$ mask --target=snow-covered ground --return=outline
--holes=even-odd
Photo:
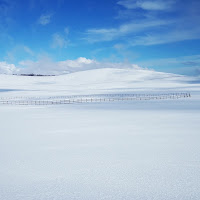
[[[7,95],[18,96],[20,95],[25,96],[29,95],[32,96],[54,95],[83,94],[106,93],[115,93],[140,92],[144,91],[146,92],[159,91],[159,90],[168,92],[173,90],[186,91],[196,90],[196,87],[199,87],[198,80],[197,80],[179,75],[157,72],[148,70],[136,69],[133,70],[129,69],[100,69],[90,70],[68,74],[69,75],[65,75],[46,77],[36,77],[18,76],[0,75],[0,95],[3,96]],[[6,89],[9,92],[5,93]]]
[[[81,200],[133,200],[187,199],[200,200],[200,130],[200,85],[198,79],[176,75],[138,69],[131,70],[115,69],[96,69],[59,76],[45,77],[28,77],[4,75],[0,75],[0,98],[21,96],[32,97],[91,94],[134,93],[141,94],[180,92],[191,92],[191,98],[160,100],[90,103],[46,106],[28,106],[0,105],[0,200],[64,200],[68,199]]]

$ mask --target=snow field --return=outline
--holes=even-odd
[[[68,199],[81,200],[158,200],[162,199],[169,200],[199,200],[200,196],[200,143],[200,87],[198,81],[193,81],[192,78],[143,70],[134,71],[117,69],[105,69],[103,70],[94,70],[53,77],[27,77],[0,75],[0,98],[25,97],[23,98],[42,97],[40,98],[74,95],[105,94],[141,94],[176,93],[191,92],[191,98],[186,98],[158,100],[125,101],[82,103],[52,106],[34,105],[23,106],[17,105],[6,105],[0,104],[0,200],[64,200]]]

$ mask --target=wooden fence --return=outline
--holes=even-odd
[[[40,97],[0,97],[0,104],[22,105],[58,105],[63,104],[82,103],[86,103],[99,102],[97,103],[103,102],[124,101],[139,101],[144,100],[142,101],[149,100],[157,100],[172,99],[187,98],[191,97],[190,93],[169,93],[167,94],[100,94],[82,95],[60,96]]]

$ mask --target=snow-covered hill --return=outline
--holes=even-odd
[[[158,72],[149,70],[139,69],[125,69],[103,68],[77,72],[64,75],[56,76],[49,76],[37,77],[9,75],[0,75],[0,95],[58,95],[81,94],[105,93],[122,92],[139,92],[144,91],[148,92],[155,91],[164,91],[165,89],[173,91],[178,89],[179,90],[194,90],[198,84],[188,84],[193,81],[193,78],[179,75]],[[5,93],[5,91],[9,91],[9,93]]]

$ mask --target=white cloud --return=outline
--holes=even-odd
[[[42,25],[46,25],[50,23],[51,21],[52,14],[51,16],[51,14],[47,14],[45,15],[44,13],[43,16],[42,14],[38,20],[38,23]]]
[[[186,28],[182,28],[178,30],[174,30],[167,32],[161,33],[147,34],[143,36],[139,36],[135,38],[131,41],[129,41],[129,45],[132,46],[142,45],[145,46],[163,44],[175,42],[181,41],[188,40],[200,39],[200,28],[198,27],[197,27],[191,30]]]
[[[30,60],[22,61],[19,63],[21,67],[20,72],[20,73],[27,74],[33,73],[35,74],[56,75],[70,73],[80,71],[95,69],[104,68],[127,68],[134,69],[139,68],[138,66],[130,63],[118,63],[104,62],[100,62],[82,57],[79,58],[75,60],[68,60],[57,62],[53,62],[50,58],[46,57],[44,57],[38,61],[35,62]]]
[[[121,37],[136,33],[138,33],[142,31],[150,29],[155,29],[153,28],[169,25],[173,23],[174,22],[167,20],[138,20],[140,21],[135,21],[123,24],[117,28],[105,29],[106,28],[100,29],[91,29],[87,30],[86,35],[88,36],[85,38],[83,38],[89,42],[93,42],[110,41],[117,39]]]
[[[192,0],[192,3],[188,2],[182,3],[178,0],[121,0],[116,3],[125,7],[119,11],[120,15],[119,17],[123,17],[125,11],[125,16],[126,22],[117,27],[111,27],[93,28],[86,30],[84,39],[90,43],[103,42],[116,41],[117,43],[121,43],[126,44],[127,47],[139,45],[146,46],[164,44],[188,40],[200,39],[200,17],[199,10],[200,2],[196,0]],[[158,11],[163,11],[165,10],[167,14],[162,13]],[[176,10],[176,17],[173,15]],[[140,9],[145,10],[142,13]]]
[[[200,69],[200,55],[194,55],[192,56],[186,56],[182,57],[170,58],[150,60],[143,62],[137,62],[137,64],[133,64],[126,62],[119,62],[115,63],[111,62],[101,62],[94,60],[81,57],[75,60],[68,60],[56,62],[52,61],[49,57],[43,57],[37,61],[27,60],[19,62],[19,67],[17,67],[13,64],[10,64],[6,62],[0,62],[0,74],[28,74],[35,73],[33,74],[54,75],[58,75],[88,70],[106,68],[129,69],[139,70],[143,68],[140,67],[147,68],[152,68],[157,69],[155,68],[164,69],[169,66],[171,67],[170,71],[176,73],[180,73],[194,75],[199,75]]]
[[[98,62],[94,60],[83,58],[85,57],[81,57],[75,60],[70,60],[62,61],[58,63],[59,67],[68,71],[68,72],[72,72],[85,70],[97,68]]]
[[[25,52],[32,56],[34,56],[34,52],[27,46],[23,46]]]
[[[28,60],[22,61],[18,64],[21,66],[20,71],[21,74],[28,74],[32,73],[37,74],[55,74],[59,74],[59,72],[58,63],[53,62],[49,57],[42,57],[40,60],[36,61]]]
[[[14,64],[9,64],[6,62],[0,62],[0,74],[14,74],[18,72],[18,70],[15,66]]]
[[[16,58],[21,58],[25,56],[32,57],[36,54],[27,46],[23,44],[19,44],[17,45],[16,45],[6,53],[5,60],[11,62],[15,62],[16,60]]]
[[[52,46],[51,44],[52,48],[66,48],[68,46],[69,42],[69,40],[61,35],[62,34],[56,33],[52,35],[54,36],[53,37]]]
[[[123,6],[128,9],[133,9],[140,8],[146,10],[156,11],[157,9],[157,11],[166,10],[170,8],[171,8],[172,4],[176,1],[167,0],[163,1],[164,0],[121,0],[117,2],[119,3],[118,4]]]

